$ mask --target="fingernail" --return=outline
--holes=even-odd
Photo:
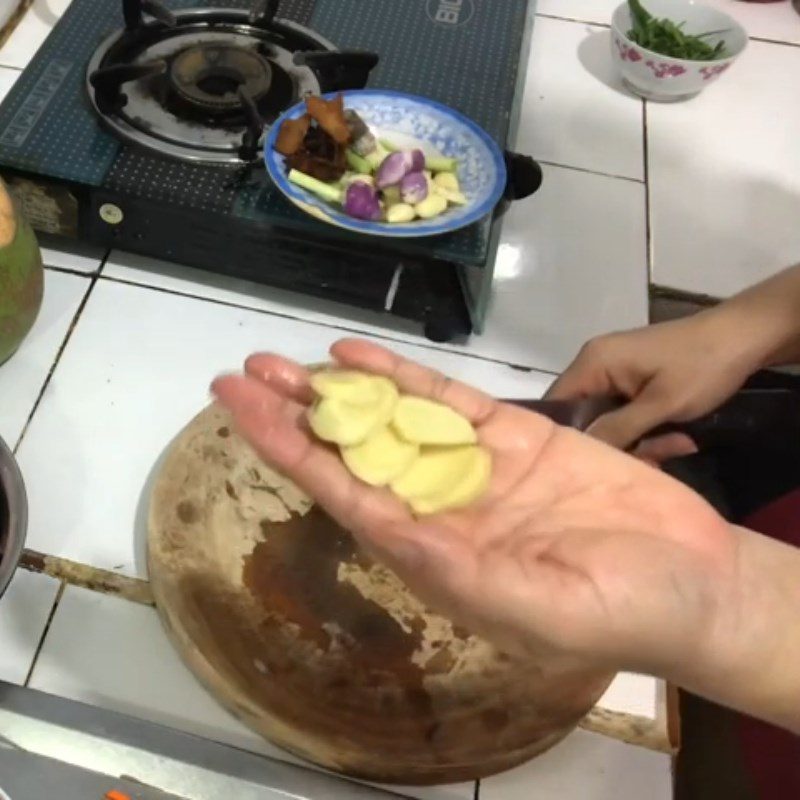
[[[235,380],[235,376],[231,375],[220,375],[212,381],[210,388],[211,394],[224,403],[224,397],[226,396],[231,385]]]
[[[269,404],[262,394],[253,391],[253,387],[247,378],[239,374],[233,374],[218,377],[212,382],[211,391],[219,403],[233,413],[256,412],[267,408]]]

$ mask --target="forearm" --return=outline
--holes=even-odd
[[[721,598],[718,614],[708,638],[708,649],[696,659],[690,659],[675,670],[677,674],[667,677],[687,689],[706,698],[800,734],[800,550],[744,529],[736,529],[739,545],[738,571],[734,586]]]
[[[731,337],[731,343],[739,348],[740,357],[751,361],[754,369],[765,367],[791,364],[800,362],[800,264],[774,276],[746,290],[738,295],[703,313],[708,324],[723,336]]]

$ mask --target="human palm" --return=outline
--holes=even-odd
[[[213,388],[220,401],[231,410],[240,431],[268,462],[292,479],[429,604],[510,652],[545,652],[628,668],[655,670],[677,652],[702,644],[721,592],[731,585],[735,563],[735,541],[727,525],[702,499],[660,472],[598,442],[523,409],[506,404],[363,340],[342,340],[331,349],[338,364],[391,377],[402,391],[444,402],[473,421],[480,442],[493,456],[492,484],[481,501],[464,510],[417,518],[387,489],[371,488],[351,476],[334,450],[312,438],[304,421],[305,408],[312,398],[306,368],[275,355],[252,356],[246,364],[246,375],[217,379]]]

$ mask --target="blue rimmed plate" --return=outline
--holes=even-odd
[[[286,119],[295,119],[305,113],[305,103],[301,102],[284,113],[273,125],[265,142],[264,159],[268,173],[279,190],[300,209],[324,222],[359,233],[388,237],[419,237],[441,235],[469,226],[491,213],[502,197],[506,184],[506,169],[502,152],[492,138],[473,121],[453,109],[422,97],[385,90],[355,90],[343,92],[345,107],[356,111],[379,139],[386,139],[404,149],[418,147],[429,156],[445,156],[457,159],[459,182],[468,202],[463,206],[449,208],[445,213],[431,220],[419,220],[401,224],[364,221],[348,216],[340,206],[326,202],[288,180],[284,156],[275,151],[274,146],[281,124]],[[324,95],[329,100],[339,93]]]

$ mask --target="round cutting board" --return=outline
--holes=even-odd
[[[233,430],[226,412],[213,405],[197,416],[174,441],[158,474],[151,499],[149,519],[149,564],[151,584],[162,620],[187,665],[218,700],[246,724],[277,745],[326,768],[369,780],[409,784],[447,783],[481,778],[528,760],[567,735],[607,688],[611,676],[583,670],[563,671],[542,663],[514,660],[423,606],[394,574],[364,556],[348,532],[339,527],[288,480],[267,467]]]

